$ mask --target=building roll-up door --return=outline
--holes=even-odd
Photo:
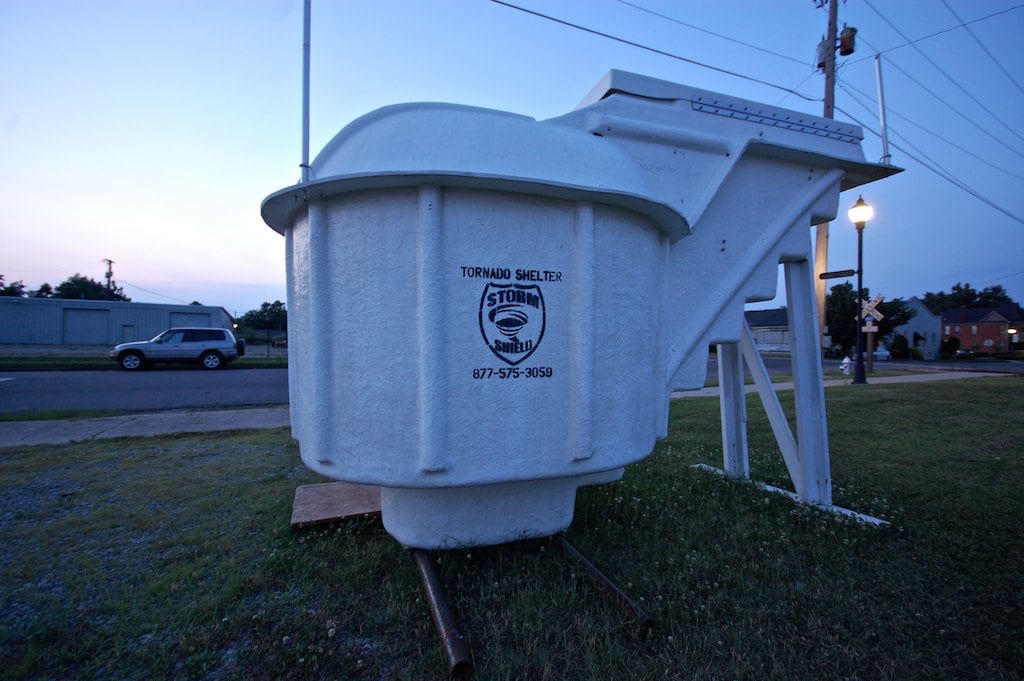
[[[63,326],[63,338],[65,344],[92,345],[104,345],[112,343],[108,336],[110,310],[74,309],[64,309]]]

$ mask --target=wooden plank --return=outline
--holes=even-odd
[[[356,484],[344,482],[334,482],[300,486],[296,490],[290,524],[292,528],[298,528],[372,514],[379,514],[381,509],[381,489],[377,486]]]

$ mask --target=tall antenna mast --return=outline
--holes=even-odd
[[[883,154],[881,159],[881,163],[889,165],[891,161],[891,156],[889,152],[884,94],[882,72],[880,54],[876,54],[875,59],[877,83],[881,132],[882,150]]]
[[[302,120],[301,177],[302,184],[308,182],[310,173],[309,158],[310,98],[310,51],[311,19],[311,0],[304,0],[303,67]]]

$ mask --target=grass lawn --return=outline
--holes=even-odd
[[[581,490],[568,539],[654,615],[657,625],[648,634],[607,603],[550,539],[438,554],[439,570],[481,679],[1016,679],[1024,675],[1024,503],[1024,382],[1015,378],[979,378],[921,384],[850,386],[827,390],[835,503],[891,521],[879,529],[796,505],[785,498],[690,467],[693,463],[721,464],[717,399],[691,398],[672,403],[669,437],[618,483]],[[287,525],[295,486],[322,480],[305,469],[286,430],[101,441],[66,446],[0,450],[0,668],[7,679],[444,679],[445,667],[411,558],[372,518],[292,532]],[[752,395],[749,423],[754,477],[791,489],[762,411]]]

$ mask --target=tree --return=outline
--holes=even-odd
[[[905,335],[898,333],[893,336],[889,349],[893,359],[897,359],[904,360],[910,358],[911,353],[909,342]]]
[[[285,303],[278,301],[272,303],[265,302],[257,309],[244,313],[239,319],[239,324],[249,330],[272,330],[287,331],[287,314]]]
[[[1008,294],[1003,286],[999,285],[995,285],[986,288],[981,291],[978,298],[977,307],[988,308],[997,308],[1004,304],[1015,302]]]
[[[947,359],[953,357],[960,348],[960,341],[958,337],[954,336],[950,336],[944,339],[940,345],[940,358]]]
[[[879,339],[888,339],[894,332],[898,328],[908,323],[916,314],[916,310],[910,308],[902,298],[896,298],[878,304],[878,310],[884,315],[884,319],[878,322],[879,330]]]
[[[856,347],[857,325],[858,314],[853,284],[841,283],[832,287],[826,299],[826,321],[833,344],[841,347],[845,355]],[[879,343],[893,333],[894,329],[910,321],[916,313],[900,298],[880,303],[877,308],[884,318],[875,324],[880,328],[877,337]],[[864,300],[871,300],[870,291],[864,288]]]
[[[978,307],[983,308],[995,308],[1001,305],[1014,302],[1007,293],[1004,287],[1000,285],[989,286],[979,292],[968,283],[958,282],[952,286],[950,292],[926,292],[921,301],[934,314],[940,315],[950,309]]]
[[[23,283],[21,280],[13,282],[9,284],[4,284],[4,275],[0,274],[0,297],[26,297],[25,288]]]
[[[851,348],[856,346],[856,319],[857,315],[853,285],[849,283],[842,283],[832,286],[827,296],[825,309],[826,323],[833,345],[841,347],[844,355],[848,354]]]
[[[31,297],[38,298],[52,298],[54,294],[52,286],[48,283],[43,283],[36,291],[32,292]]]
[[[131,301],[128,297],[123,294],[123,290],[119,287],[113,286],[108,289],[105,285],[77,273],[57,286],[53,294],[53,298],[68,299],[102,300]]]

